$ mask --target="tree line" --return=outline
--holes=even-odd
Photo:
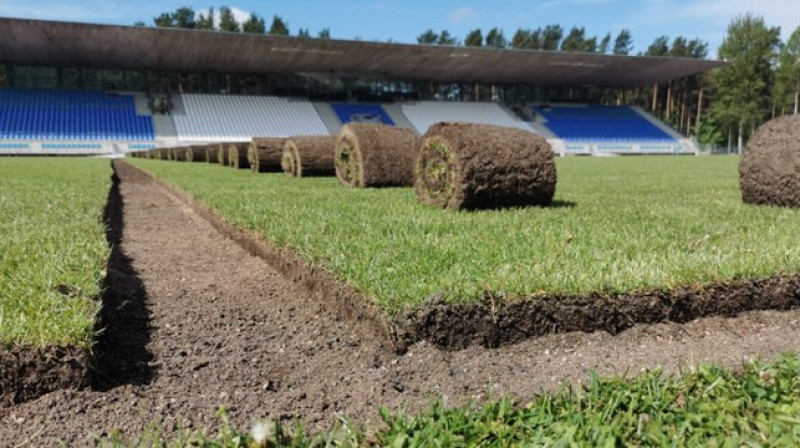
[[[175,11],[161,13],[160,15],[153,18],[153,25],[157,27],[223,31],[228,32],[239,32],[287,36],[291,35],[288,23],[279,16],[274,15],[270,26],[267,30],[265,18],[252,11],[247,19],[240,23],[236,18],[231,8],[227,6],[221,6],[216,15],[213,7],[206,12],[197,13],[191,6],[178,7]],[[317,33],[317,38],[330,39],[330,28],[324,28]],[[296,36],[301,37],[311,37],[309,29],[299,28]],[[146,26],[145,22],[136,22],[134,26]]]
[[[763,18],[747,13],[731,20],[717,57],[729,63],[724,67],[705,74],[692,76],[660,84],[632,89],[603,91],[602,102],[637,105],[647,109],[685,135],[696,137],[701,144],[736,146],[740,149],[757,126],[773,117],[798,112],[800,105],[800,25],[786,42],[782,42],[780,28],[767,25]],[[485,31],[477,28],[467,33],[463,41],[446,30],[427,29],[417,36],[418,44],[482,47],[506,49],[580,52],[630,56],[634,47],[633,35],[629,29],[623,29],[616,34],[589,35],[584,27],[575,26],[567,30],[557,23],[535,28],[520,28],[508,39],[501,28],[495,27]],[[246,21],[239,23],[229,7],[223,5],[215,15],[213,8],[205,13],[196,14],[193,8],[186,6],[154,17],[153,24],[158,27],[174,27],[291,36],[288,23],[275,14],[268,29],[264,18],[252,12]],[[707,59],[709,55],[708,43],[698,38],[660,36],[636,55],[643,56]],[[330,39],[330,28],[323,28],[315,37]],[[295,35],[299,37],[311,37],[309,29],[299,28]]]

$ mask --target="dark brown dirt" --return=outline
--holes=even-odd
[[[439,123],[432,126],[422,138],[422,146],[415,163],[415,188],[421,202],[449,209],[482,209],[538,205],[545,206],[550,204],[556,188],[556,169],[553,151],[544,139],[530,132],[518,129],[486,125],[462,123]]]
[[[79,387],[85,383],[88,369],[88,350],[75,347],[50,347],[44,348],[24,347],[0,348],[0,406],[5,407],[31,399],[56,390]]]
[[[282,172],[281,160],[283,153],[283,149],[286,139],[280,138],[265,138],[258,137],[253,138],[248,148],[248,158],[250,165],[251,171],[259,173],[278,172]]]
[[[294,177],[329,176],[335,176],[334,151],[336,136],[297,136],[286,140],[282,157],[282,169],[288,174]]]
[[[740,185],[743,201],[750,204],[774,205],[788,207],[800,207],[800,115],[781,117],[770,121],[758,128],[750,140],[740,163]]]
[[[58,391],[28,402],[0,408],[0,446],[32,445],[43,446],[82,446],[94,444],[93,434],[101,435],[115,429],[134,436],[153,423],[169,433],[180,425],[189,428],[207,427],[212,435],[217,425],[216,407],[226,405],[233,424],[246,429],[255,418],[304,418],[313,429],[330,426],[340,413],[364,421],[378,420],[377,406],[425,406],[429,398],[439,396],[452,405],[467,399],[481,400],[490,395],[508,394],[523,401],[536,392],[556,388],[563,381],[584,381],[588,372],[634,374],[644,367],[663,366],[667,372],[708,360],[734,367],[755,356],[770,359],[787,350],[796,350],[800,334],[800,311],[758,311],[731,318],[705,318],[685,324],[641,324],[614,336],[605,332],[552,334],[495,349],[474,345],[460,351],[443,351],[424,341],[411,345],[402,356],[382,347],[376,337],[364,337],[352,320],[343,319],[329,307],[337,298],[311,295],[217,232],[194,211],[144,175],[121,165],[119,250],[121,283],[116,300],[119,312],[106,315],[117,322],[107,334],[118,333],[98,348],[98,374],[88,389]],[[186,225],[196,229],[192,239],[182,237]]]
[[[506,303],[499,301],[493,304],[488,296],[483,305],[428,305],[395,320],[394,336],[398,339],[396,346],[402,347],[423,339],[447,349],[458,349],[477,344],[489,347],[497,347],[544,335],[556,333],[605,331],[613,335],[639,325],[666,322],[685,323],[699,318],[713,316],[733,317],[743,312],[757,310],[788,310],[800,308],[800,274],[796,274],[691,288],[685,287],[670,291],[657,291],[616,295],[598,293],[580,296],[550,296]]]
[[[249,143],[236,142],[227,144],[228,152],[228,166],[229,166],[235,169],[250,169],[250,164],[248,158],[248,151]]]
[[[413,130],[380,124],[350,123],[343,127],[337,139],[335,150],[336,175],[343,186],[363,188],[373,187],[413,186],[414,181],[413,166],[419,147],[419,138]]]

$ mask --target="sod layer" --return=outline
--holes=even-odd
[[[422,143],[414,164],[415,187],[420,202],[450,209],[490,209],[507,207],[536,205],[545,206],[550,204],[556,187],[556,169],[553,152],[546,140],[539,136],[523,130],[489,125],[465,123],[439,123],[432,126],[422,138]]]
[[[264,173],[269,172],[282,172],[281,161],[285,139],[280,138],[257,137],[253,138],[248,148],[248,159],[251,171]]]
[[[672,289],[682,285],[699,286],[720,282],[796,273],[800,268],[800,247],[795,242],[800,210],[754,207],[740,203],[735,158],[651,158],[633,159],[558,159],[561,180],[552,207],[464,213],[452,213],[418,205],[412,189],[358,190],[337,188],[337,179],[309,179],[293,183],[279,175],[250,176],[199,165],[158,164],[143,159],[132,162],[181,187],[238,226],[255,231],[273,243],[293,249],[310,262],[324,267],[392,313],[432,301],[449,304],[482,302],[490,296],[497,300],[543,297],[564,294],[616,293]]]
[[[250,169],[250,164],[248,158],[248,149],[249,143],[234,142],[236,143],[230,143],[226,146],[228,149],[228,165],[235,169]]]
[[[218,145],[217,158],[217,162],[225,167],[229,166],[229,149],[228,147],[229,143],[221,143]]]
[[[743,201],[747,203],[793,207],[800,207],[800,115],[776,118],[759,127],[754,135],[750,140],[740,165],[740,183]]]
[[[419,139],[415,133],[409,129],[379,124],[349,123],[343,127],[337,139],[335,150],[335,162],[336,174],[342,185],[348,187],[380,187],[413,186],[413,163],[419,148]]]
[[[336,137],[332,136],[297,136],[286,140],[281,161],[283,172],[293,177],[335,176],[334,154]]]
[[[191,146],[185,148],[184,153],[184,157],[186,162],[206,162],[206,146]]]
[[[87,159],[21,159],[4,159],[0,164],[0,254],[0,402],[19,401],[62,385],[76,385],[84,375],[89,350],[93,342],[96,316],[100,308],[101,287],[109,254],[103,217],[109,191],[111,171],[107,160]]]

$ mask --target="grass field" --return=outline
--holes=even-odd
[[[95,318],[100,306],[99,295],[106,262],[109,254],[102,215],[109,191],[111,171],[108,160],[72,159],[6,159],[0,160],[0,346],[25,345],[40,347],[52,345],[88,347],[91,340]]]
[[[280,428],[266,422],[260,423],[272,431],[252,431],[256,435],[273,434],[255,443],[251,434],[226,425],[218,436],[208,437],[198,433],[182,433],[167,441],[156,431],[132,438],[119,433],[100,443],[105,446],[167,447],[172,446],[228,447],[269,446],[313,447],[326,446],[382,446],[393,447],[468,446],[497,447],[518,446],[594,447],[640,446],[712,446],[717,447],[796,446],[800,431],[800,359],[795,355],[787,355],[774,363],[750,362],[738,373],[707,365],[688,370],[683,376],[664,376],[658,370],[642,373],[631,381],[619,377],[603,378],[592,375],[582,387],[566,388],[557,393],[537,395],[528,404],[520,405],[508,400],[491,401],[479,407],[472,405],[450,408],[437,401],[427,412],[415,415],[381,411],[382,424],[367,430],[357,423],[346,421],[331,431],[311,435],[300,427]]]
[[[292,248],[312,262],[326,268],[393,314],[437,296],[451,304],[479,300],[488,288],[496,297],[516,298],[548,294],[654,290],[800,271],[800,246],[796,241],[800,218],[798,210],[743,205],[738,191],[737,157],[650,157],[646,158],[559,158],[555,207],[456,213],[419,205],[412,189],[357,190],[340,188],[335,178],[293,180],[280,174],[260,175],[203,164],[177,164],[147,160],[133,160],[137,165],[182,188],[239,226],[259,233],[269,241]]]

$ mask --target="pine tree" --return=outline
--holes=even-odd
[[[242,30],[247,33],[264,34],[266,30],[265,22],[264,18],[252,12],[249,17],[242,25]]]
[[[629,55],[633,48],[633,41],[631,32],[627,29],[622,29],[618,35],[615,41],[614,47],[612,52],[616,55]]]
[[[269,30],[268,34],[273,35],[289,36],[290,34],[289,28],[287,23],[282,20],[278,15],[274,15],[272,24]]]
[[[464,46],[479,47],[483,46],[483,36],[482,32],[480,28],[472,30],[468,33],[464,40]]]

